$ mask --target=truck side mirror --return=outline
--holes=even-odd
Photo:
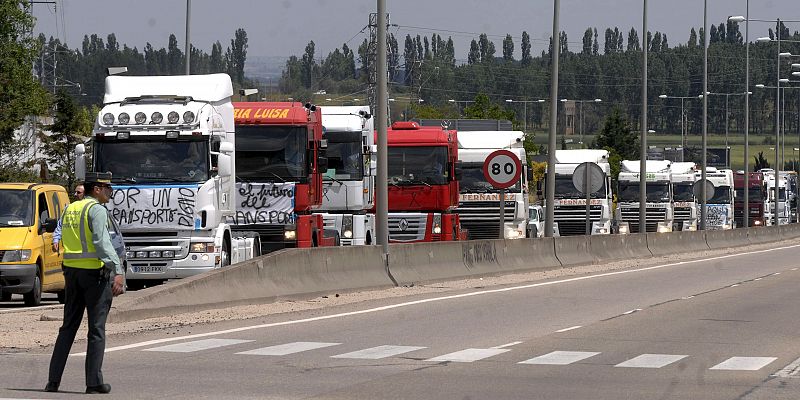
[[[85,181],[86,164],[85,159],[85,147],[82,143],[76,145],[74,152],[75,156],[74,169],[75,175],[77,180],[81,181]]]
[[[217,159],[218,167],[218,176],[224,178],[232,176],[232,160],[230,156],[226,154],[219,154]]]
[[[461,162],[456,162],[454,166],[454,176],[455,180],[460,181],[462,178],[463,173],[462,166]]]
[[[329,161],[327,157],[323,156],[319,156],[317,162],[317,168],[319,173],[322,174],[326,173],[328,170]]]
[[[226,154],[234,152],[234,146],[232,143],[225,141],[219,143],[219,152],[222,153],[226,153]]]

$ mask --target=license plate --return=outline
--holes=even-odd
[[[163,273],[165,267],[163,266],[132,266],[132,268],[133,272],[138,273]]]

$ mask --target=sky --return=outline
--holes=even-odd
[[[308,41],[314,40],[318,59],[346,43],[354,50],[368,35],[368,14],[376,10],[377,0],[229,0],[223,1],[191,0],[191,40],[193,45],[210,53],[212,43],[218,40],[227,48],[236,29],[244,28],[248,35],[248,56],[260,57],[302,55]],[[428,36],[437,33],[445,39],[450,35],[455,41],[456,59],[466,59],[470,41],[485,32],[494,43],[499,56],[502,51],[502,40],[507,33],[512,35],[516,47],[514,55],[518,60],[522,31],[527,31],[532,40],[532,54],[537,55],[545,48],[552,32],[553,0],[496,0],[492,1],[462,0],[385,0],[393,27],[389,30],[398,38],[401,53],[406,34]],[[141,50],[148,41],[156,48],[166,47],[169,34],[174,32],[182,49],[185,41],[186,0],[56,0],[58,6],[39,4],[33,6],[37,21],[36,32],[59,38],[71,48],[79,48],[84,35],[96,33],[103,38],[113,32],[119,42]],[[602,49],[604,28],[618,26],[626,35],[632,26],[640,31],[642,23],[642,0],[561,0],[560,29],[567,32],[571,51],[580,51],[583,32],[589,26],[598,28],[600,49]],[[666,33],[670,47],[687,41],[690,28],[703,26],[703,2],[698,0],[661,0],[648,2],[648,30]],[[750,16],[754,19],[771,19],[800,20],[799,0],[755,0],[750,2]],[[721,23],[730,15],[744,15],[746,0],[708,0],[708,25]],[[769,24],[752,22],[750,39],[765,35]],[[791,31],[800,30],[800,23],[786,23]]]

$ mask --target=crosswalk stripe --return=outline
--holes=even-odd
[[[453,362],[471,362],[476,361],[490,357],[510,351],[509,349],[481,349],[471,348],[428,359],[425,361],[440,362],[444,362],[448,361]]]
[[[196,341],[145,349],[142,351],[159,352],[178,352],[185,353],[211,349],[244,343],[252,342],[253,340],[221,339],[205,339]]]
[[[601,353],[597,352],[562,351],[553,351],[553,352],[526,360],[518,363],[521,364],[548,365],[566,365],[580,361],[592,357]]]
[[[616,365],[614,367],[641,368],[660,368],[680,360],[689,356],[687,355],[652,354],[643,354],[639,356]]]
[[[268,355],[279,356],[292,354],[310,350],[339,345],[342,343],[311,342],[294,342],[285,344],[272,346],[236,353],[236,354],[255,355]]]
[[[760,369],[778,359],[775,357],[732,357],[710,368],[712,370],[736,370],[755,371]]]
[[[360,359],[380,359],[398,355],[426,348],[427,347],[409,346],[382,345],[375,347],[352,352],[332,356],[331,358]]]

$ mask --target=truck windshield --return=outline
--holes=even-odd
[[[275,126],[237,125],[236,130],[236,172],[237,178],[248,181],[274,181],[276,178],[283,181],[297,181],[307,177],[306,168],[306,142],[308,138],[308,132],[306,126]]]
[[[33,192],[28,190],[0,190],[0,227],[19,226],[31,226],[34,220],[33,215]]]
[[[433,146],[429,147],[388,147],[388,179],[390,184],[399,185],[413,185],[418,184],[441,185],[447,184],[448,175],[447,164],[447,148],[443,146]]]
[[[327,181],[332,180],[362,180],[364,165],[361,140],[359,135],[355,141],[339,141],[333,138],[335,134],[327,133],[331,136],[328,141],[327,155],[328,159],[328,169],[323,179]]]
[[[708,204],[731,204],[730,191],[730,186],[719,186],[715,187],[714,194],[712,198],[707,201]]]
[[[646,202],[670,202],[670,194],[669,183],[665,182],[646,182]],[[639,182],[625,182],[621,181],[619,184],[619,194],[618,192],[619,201],[626,202],[639,202]]]
[[[94,171],[110,171],[115,182],[147,183],[160,182],[202,182],[209,179],[209,145],[207,141],[166,141],[161,137],[148,139],[144,139],[117,141],[95,141],[94,164]]]
[[[482,193],[499,192],[500,189],[494,188],[485,178],[483,174],[483,163],[462,163],[462,172],[459,184],[460,193]],[[521,191],[521,187],[519,181],[515,185],[506,189],[507,192],[517,192]]]
[[[556,175],[555,192],[554,197],[561,199],[581,199],[585,198],[585,194],[578,190],[575,186],[572,179],[572,175]],[[605,198],[606,189],[605,182],[604,182],[602,187],[598,191],[591,193],[591,198]]]
[[[673,200],[675,201],[690,202],[695,200],[693,193],[693,185],[690,183],[682,183],[678,184],[674,184],[673,189]]]
[[[777,200],[781,201],[786,200],[786,195],[785,188],[779,188],[779,199]],[[774,201],[774,187],[770,188],[769,189],[769,199]]]
[[[762,191],[761,187],[752,187],[748,192],[748,202],[759,202],[763,201],[763,197],[764,193]],[[744,202],[744,188],[736,188],[736,198],[737,202]]]

